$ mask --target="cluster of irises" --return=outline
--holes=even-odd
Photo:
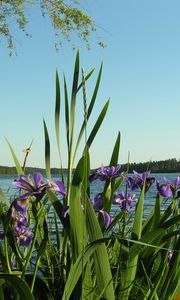
[[[172,182],[165,179],[163,183],[160,183],[155,177],[150,175],[150,171],[141,173],[141,174],[134,171],[132,176],[125,175],[122,171],[121,166],[110,166],[106,167],[102,166],[95,171],[89,178],[90,183],[96,180],[106,181],[110,183],[118,177],[122,177],[126,185],[125,191],[115,192],[112,198],[112,204],[119,205],[124,212],[128,212],[132,207],[132,205],[138,201],[137,195],[131,192],[144,187],[146,193],[148,191],[152,184],[156,184],[158,193],[162,196],[165,197],[175,196],[176,192],[180,189],[180,177],[178,177]],[[52,182],[48,180],[44,181],[41,173],[37,172],[34,175],[32,180],[27,176],[22,176],[17,180],[13,182],[13,185],[21,190],[21,195],[12,202],[12,218],[14,234],[18,244],[26,247],[30,244],[34,234],[29,226],[28,214],[29,202],[29,197],[33,196],[38,200],[42,199],[45,194],[47,189],[52,189],[61,194],[64,198],[66,195],[65,188],[61,181]],[[92,202],[93,207],[96,212],[102,215],[106,229],[111,223],[112,219],[109,213],[104,209],[103,200],[103,193],[98,193],[94,198]],[[69,209],[65,209],[64,218],[69,213]]]
[[[118,177],[122,177],[126,185],[125,191],[115,193],[112,198],[112,203],[115,205],[120,205],[121,209],[125,212],[129,212],[132,207],[132,205],[138,201],[137,195],[132,192],[138,189],[142,190],[143,186],[146,193],[152,185],[156,183],[157,191],[161,197],[168,197],[173,196],[174,198],[180,187],[180,177],[178,177],[172,182],[164,178],[164,182],[160,183],[154,176],[151,176],[151,172],[149,171],[141,173],[134,171],[132,176],[128,176],[123,173],[120,165],[117,166],[111,166],[105,167],[103,166],[97,169],[90,177],[90,182],[97,180],[106,181],[110,183],[112,180]],[[112,220],[110,215],[104,210],[103,205],[103,193],[98,193],[93,200],[93,206],[96,212],[99,212],[103,216],[106,229],[110,224]]]
[[[13,219],[13,229],[17,243],[20,245],[28,247],[31,242],[33,235],[32,231],[28,226],[28,209],[29,205],[28,201],[18,200],[16,200],[13,204],[12,221]]]
[[[64,185],[59,181],[51,182],[48,180],[44,182],[42,174],[38,172],[35,172],[32,180],[27,176],[22,176],[17,180],[13,182],[13,186],[19,188],[23,193],[17,198],[13,201],[12,206],[12,213],[13,229],[16,240],[19,245],[27,247],[30,244],[33,237],[33,233],[31,229],[28,225],[29,224],[28,215],[29,201],[29,197],[34,196],[36,200],[40,200],[45,195],[46,189],[50,188],[60,193],[64,197],[66,194]]]

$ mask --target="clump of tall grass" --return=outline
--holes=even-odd
[[[87,131],[88,123],[96,101],[102,70],[101,65],[92,95],[89,104],[86,93],[86,85],[93,73],[94,69],[86,75],[83,70],[81,75],[79,60],[79,52],[77,52],[74,70],[72,90],[69,96],[65,75],[61,86],[57,71],[56,73],[55,131],[59,158],[60,171],[59,180],[54,181],[51,176],[50,159],[51,147],[47,125],[44,119],[45,153],[46,177],[37,172],[32,176],[24,175],[25,165],[21,166],[12,147],[8,142],[16,167],[18,176],[13,184],[19,191],[19,195],[11,202],[0,189],[0,219],[1,223],[0,260],[0,299],[44,300],[93,299],[105,299],[109,300],[118,299],[149,299],[173,300],[180,288],[180,227],[179,200],[180,180],[178,176],[174,182],[164,181],[160,182],[148,172],[140,174],[136,172],[130,176],[128,170],[123,170],[119,164],[120,132],[118,133],[108,166],[101,166],[91,174],[89,151],[108,109],[109,99],[105,104],[93,127]],[[64,89],[65,122],[68,159],[67,181],[65,181],[61,151],[61,89]],[[155,204],[148,216],[144,219],[144,200],[148,191],[153,184],[157,188]],[[74,133],[76,121],[77,98],[82,90],[82,104],[84,108],[84,117],[77,138]],[[91,186],[96,179],[104,183],[103,187],[93,199],[91,199]],[[80,144],[83,145],[83,151],[76,166],[75,162]],[[170,201],[166,210],[162,210],[162,203],[168,197]],[[112,208],[117,205],[116,215],[112,215]],[[135,208],[134,217],[130,218],[132,206]]]

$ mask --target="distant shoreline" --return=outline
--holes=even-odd
[[[130,163],[129,166],[126,164],[122,164],[122,171],[126,171],[128,167],[128,172],[131,173],[135,170],[140,173],[150,170],[153,173],[180,173],[180,160],[178,161],[177,159],[173,158],[165,160],[148,162],[136,163]],[[0,167],[0,175],[15,175],[17,174],[16,169],[15,167],[1,166]],[[37,171],[43,173],[41,174],[45,174],[45,170],[44,168],[26,167],[25,172],[27,174],[32,174]],[[56,168],[51,168],[51,174],[53,175],[60,174],[60,169]],[[67,172],[67,168],[63,168],[63,172],[65,173]],[[92,169],[92,171],[94,170],[96,169]]]

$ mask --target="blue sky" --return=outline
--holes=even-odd
[[[91,37],[91,51],[87,50],[84,44],[73,38],[80,50],[81,64],[86,73],[92,68],[96,67],[95,73],[89,84],[88,93],[89,98],[101,63],[103,60],[103,73],[96,107],[90,122],[90,130],[106,100],[110,97],[110,106],[102,127],[91,149],[91,167],[108,164],[113,147],[118,131],[121,131],[121,149],[119,163],[127,162],[128,151],[130,151],[130,162],[137,162],[174,158],[180,159],[180,141],[179,137],[180,127],[179,121],[180,105],[180,2],[173,0],[169,1],[165,0],[127,0],[95,1],[85,0],[82,7],[96,22],[99,34],[107,45],[106,49],[101,49],[97,46],[95,37]],[[14,165],[4,137],[8,138],[21,162],[23,161],[23,150],[34,139],[32,150],[29,160],[29,166],[44,167],[44,149],[43,116],[47,123],[51,139],[51,164],[53,168],[59,165],[55,140],[54,121],[55,75],[56,67],[62,80],[63,71],[66,75],[69,85],[69,91],[74,66],[75,52],[67,42],[59,52],[54,51],[54,34],[48,19],[41,18],[38,7],[27,11],[29,19],[28,31],[33,38],[27,38],[15,29],[17,55],[10,57],[4,43],[0,48],[0,80],[1,84],[0,93],[1,112],[0,117],[0,165]],[[67,166],[65,137],[63,133],[62,138],[63,166]],[[82,113],[81,103],[79,104],[76,123],[76,129],[80,124]],[[61,130],[64,131],[64,117],[62,116]]]

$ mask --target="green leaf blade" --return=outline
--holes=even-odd
[[[50,161],[50,141],[47,127],[44,119],[43,121],[44,129],[45,145],[45,160],[46,174],[48,179],[51,179]]]
[[[104,106],[94,126],[91,132],[87,141],[87,145],[88,149],[89,149],[99,129],[102,123],[107,112],[107,111],[109,104],[109,99]]]
[[[18,175],[20,176],[24,174],[23,169],[22,169],[15,153],[11,145],[7,139],[6,140],[6,141],[9,147],[14,161]]]
[[[21,298],[21,299],[32,300],[36,300],[31,292],[29,287],[25,281],[18,277],[14,275],[6,274],[0,274],[0,279],[3,279],[8,282],[16,289],[19,294]]]

